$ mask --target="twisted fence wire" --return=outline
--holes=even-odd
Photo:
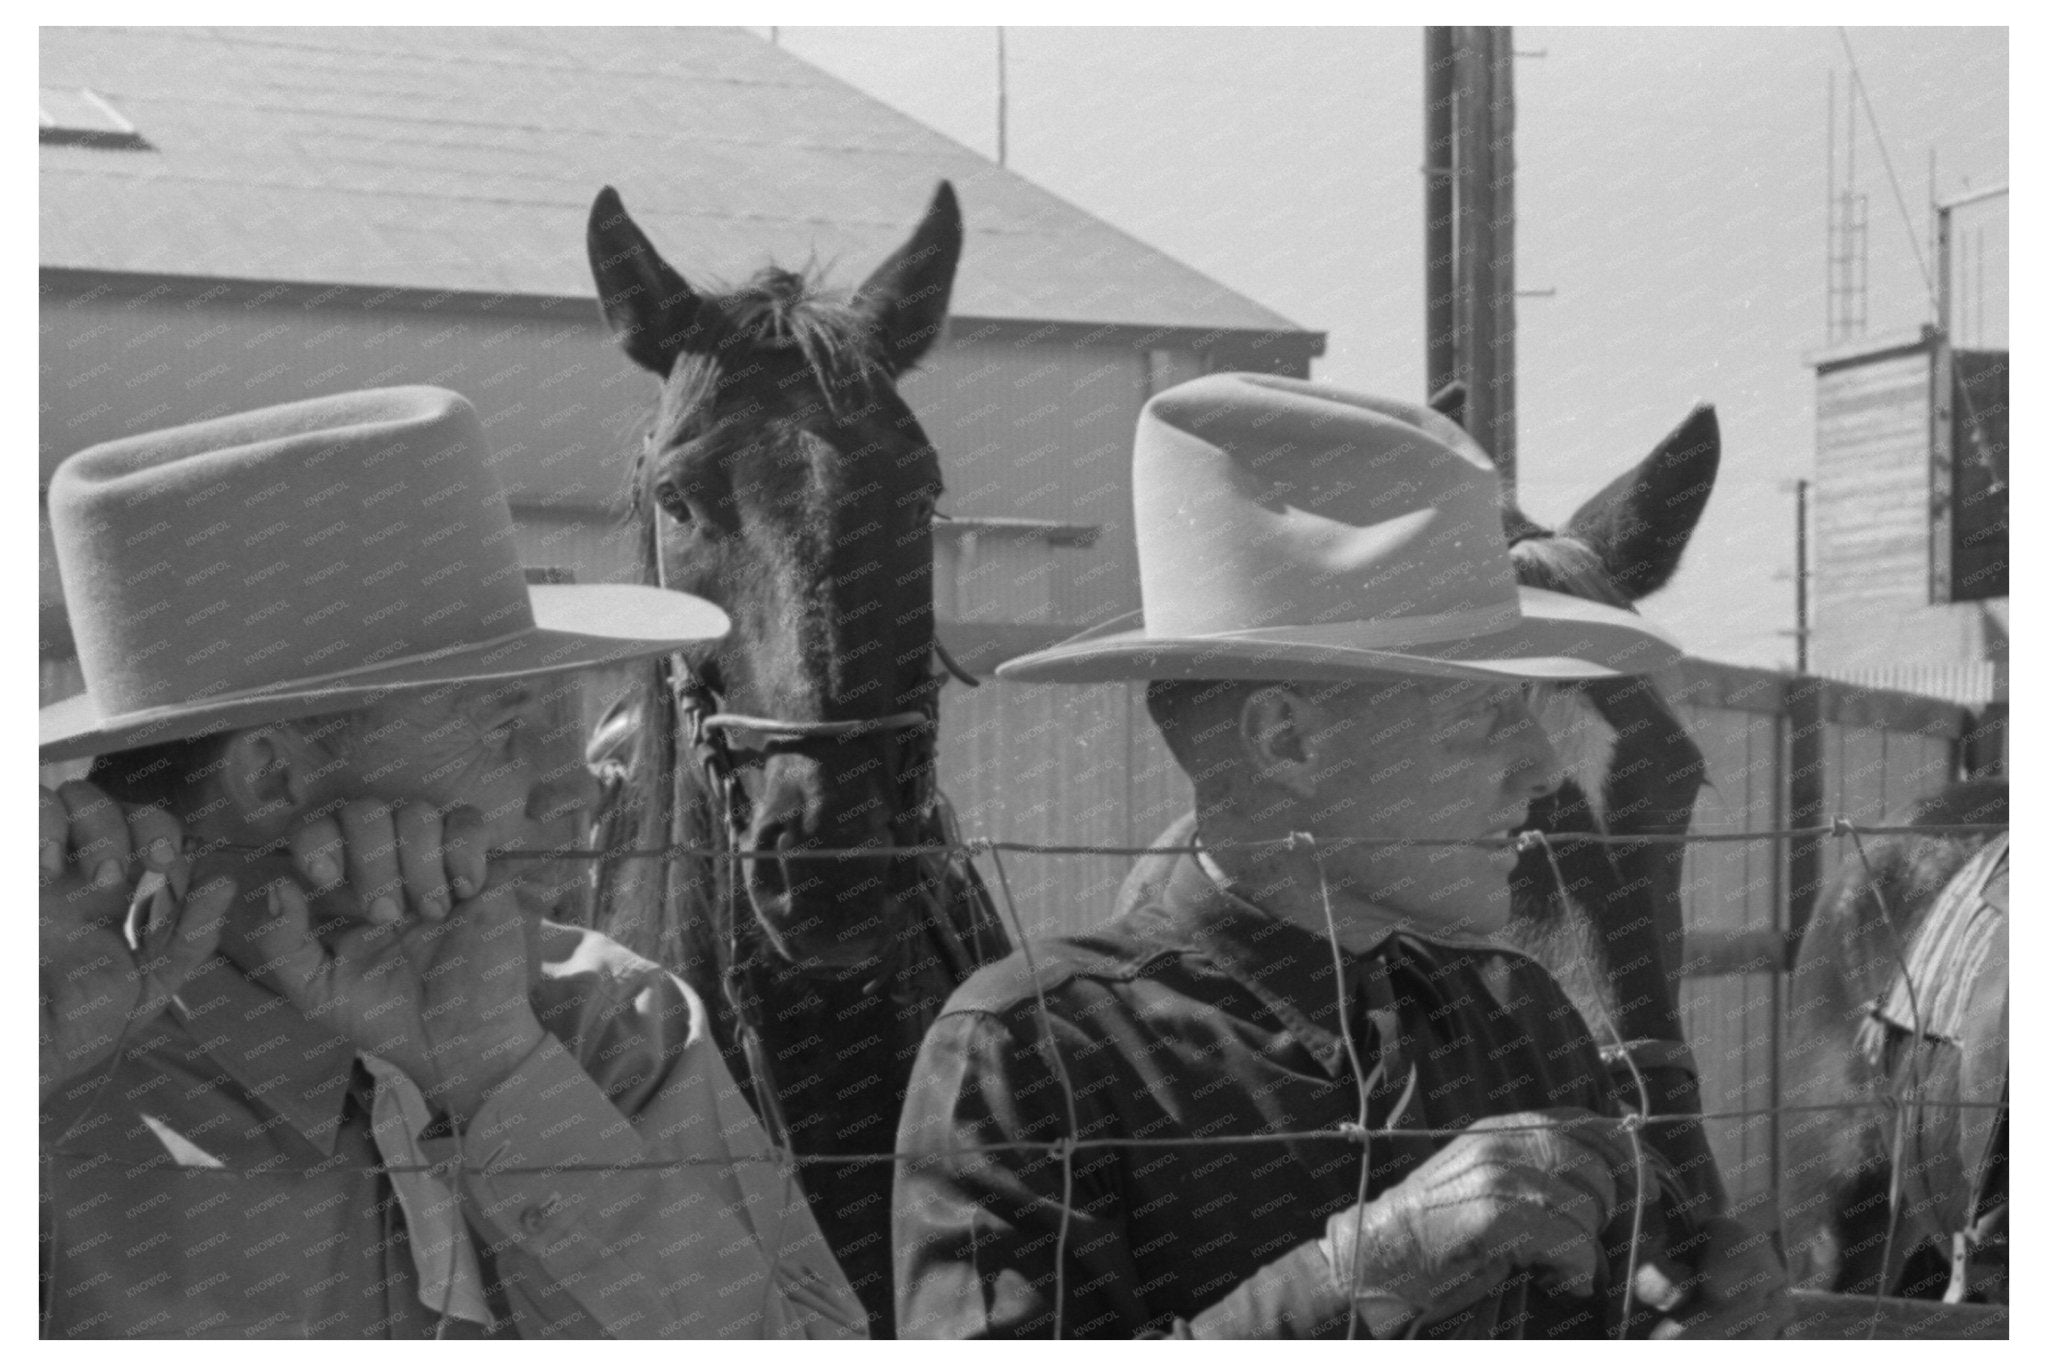
[[[1848,835],[1865,872],[1891,946],[1898,975],[1904,984],[1916,1032],[1928,1026],[1921,1009],[1917,989],[1908,965],[1906,949],[1859,832],[1845,817],[1836,817],[1835,829]],[[1881,1250],[1878,1293],[1881,1297],[1887,1281],[1901,1212],[1906,1128],[1904,1108],[1899,1105],[1898,1085],[1887,1072],[1884,1079],[1894,1112],[1885,1234]],[[1921,1050],[1916,1047],[1909,1051],[1912,1093],[1917,1096],[1922,1089]],[[1874,1340],[1879,1326],[1879,1315],[1874,1303],[1865,1341]]]
[[[643,859],[709,858],[739,860],[865,860],[1001,852],[1048,855],[1157,856],[1211,852],[1218,848],[1247,849],[1289,847],[1289,838],[1221,844],[1094,845],[977,838],[961,842],[857,848],[743,850],[714,845],[677,844],[618,850],[582,849],[490,850],[491,859],[612,861]],[[2009,827],[2002,824],[1957,824],[1910,826],[1863,826],[1837,816],[1834,825],[1760,831],[1687,834],[1661,832],[1621,835],[1555,831],[1545,837],[1555,844],[1619,845],[1772,842],[1844,836],[1854,831],[1863,835],[1964,836],[2001,833]],[[1328,838],[1321,843],[1327,849],[1401,846],[1424,847],[1473,847],[1499,850],[1517,847],[1522,836],[1468,838],[1358,837]]]
[[[1964,836],[2004,832],[2005,824],[1861,826],[1845,816],[1835,816],[1829,826],[1750,832],[1614,835],[1530,831],[1504,838],[1438,838],[1342,837],[1319,842],[1305,834],[1219,846],[1206,844],[1129,846],[1078,845],[974,838],[957,843],[891,848],[885,856],[989,854],[995,868],[1006,914],[1034,985],[1036,1018],[1066,1108],[1067,1133],[1053,1140],[1016,1140],[915,1152],[802,1154],[776,1144],[761,1153],[669,1157],[644,1161],[471,1168],[459,1145],[454,1163],[375,1163],[353,1171],[366,1175],[418,1172],[456,1174],[612,1173],[763,1162],[791,1171],[796,1167],[888,1161],[912,1166],[1004,1152],[1048,1154],[1062,1163],[1062,1196],[1055,1262],[1054,1337],[1065,1336],[1066,1259],[1073,1215],[1074,1157],[1094,1150],[1232,1146],[1324,1140],[1358,1143],[1364,1148],[1361,1190],[1369,1179],[1371,1142],[1382,1137],[1456,1139],[1464,1129],[1368,1126],[1364,1080],[1345,1009],[1340,1008],[1346,1052],[1361,1092],[1359,1120],[1333,1129],[1174,1138],[1081,1137],[1077,1098],[1057,1040],[1029,938],[1024,932],[1001,853],[1125,856],[1197,855],[1218,847],[1308,848],[1318,868],[1341,1008],[1345,976],[1322,861],[1322,847],[1447,846],[1541,849],[1560,888],[1566,884],[1553,847],[1558,843],[1608,844],[1774,842],[1822,837],[1850,838],[1867,874],[1873,872],[1863,835]],[[1804,1113],[1865,1111],[1871,1103],[1850,1101],[1683,1114],[1652,1114],[1643,1074],[1623,1047],[1640,1108],[1624,1125],[1633,1146],[1636,1186],[1620,1332],[1625,1333],[1631,1315],[1647,1194],[1647,1167],[1641,1132],[1650,1125],[1678,1125]],[[492,850],[492,859],[567,861],[700,858],[873,859],[875,849],[760,851],[672,843],[647,850]],[[2009,1103],[1929,1099],[1916,1083],[1909,1098],[1894,1093],[1887,1099],[1895,1112],[1894,1174],[1907,1110],[2009,1110]],[[1500,1128],[1500,1133],[1612,1123],[1598,1115]],[[1903,974],[1905,953],[1881,889],[1877,900]],[[232,1168],[185,1169],[195,1177],[266,1175]],[[1898,1217],[1895,1197],[1884,1247],[1887,1264]],[[102,1081],[123,1056],[129,1031],[124,1029]],[[1601,1004],[1603,1026],[1617,1046],[1624,1042]],[[1356,1332],[1359,1311],[1353,1294],[1347,1337]],[[1917,1019],[1917,991],[1909,976],[1905,986]],[[445,1329],[448,1307],[444,1301],[437,1336]],[[1873,1295],[1872,1335],[1878,1326]]]
[[[1325,865],[1312,833],[1296,832],[1289,837],[1290,846],[1297,841],[1306,846],[1315,865],[1328,945],[1331,951],[1336,1008],[1342,1042],[1357,1093],[1357,1117],[1355,1128],[1362,1146],[1360,1173],[1354,1202],[1352,1239],[1357,1240],[1369,1191],[1372,1152],[1369,1134],[1369,1098],[1372,1084],[1363,1068],[1351,1024],[1352,1006]],[[1360,1323],[1360,1299],[1363,1292],[1365,1257],[1354,1251],[1351,1283],[1348,1294],[1346,1340],[1355,1340]]]
[[[1597,1005],[1601,1023],[1617,1053],[1629,1071],[1636,1093],[1637,1111],[1622,1120],[1631,1145],[1635,1184],[1622,1305],[1616,1337],[1625,1338],[1634,1312],[1635,1279],[1638,1275],[1648,1176],[1641,1124],[1652,1108],[1645,1079],[1599,992],[1592,992],[1591,999]],[[1530,830],[1520,839],[1541,849],[1561,897],[1569,886],[1550,841],[1542,830]]]
[[[1066,1266],[1073,1211],[1074,1159],[1075,1145],[1081,1138],[1076,1095],[1058,1043],[1029,937],[1025,935],[1000,853],[991,844],[989,851],[1019,950],[1024,957],[1035,995],[1035,1017],[1061,1091],[1068,1125],[1068,1133],[1052,1145],[1051,1151],[1060,1158],[1062,1169],[1062,1196],[1055,1254],[1054,1340],[1064,1339],[1066,1288]]]

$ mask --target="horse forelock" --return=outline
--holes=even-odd
[[[1606,605],[1633,610],[1627,598],[1614,583],[1596,552],[1574,536],[1553,535],[1531,535],[1515,541],[1509,551],[1519,581],[1525,586],[1560,592]]]
[[[868,316],[839,291],[824,287],[814,266],[795,271],[770,265],[738,287],[703,293],[695,327],[699,335],[677,356],[647,432],[673,432],[689,427],[707,427],[718,420],[722,390],[743,390],[762,370],[761,359],[778,353],[800,360],[818,397],[835,418],[866,400],[887,376]],[[644,441],[629,468],[631,510],[640,517],[652,513],[647,497],[651,466]]]

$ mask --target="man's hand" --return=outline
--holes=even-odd
[[[371,924],[396,924],[407,912],[434,922],[446,918],[455,902],[475,896],[488,879],[483,818],[473,807],[458,806],[443,816],[429,803],[411,802],[392,807],[372,799],[357,799],[300,823],[287,838],[293,867],[307,887]]]
[[[339,826],[339,845],[321,833],[291,841],[294,872],[305,871],[329,890],[311,899],[292,875],[271,880],[261,912],[242,916],[224,944],[225,954],[312,1019],[323,1020],[362,1051],[376,1054],[405,1071],[429,1099],[465,1126],[494,1089],[541,1043],[542,1030],[530,1007],[525,926],[511,877],[484,886],[482,823],[473,811],[458,808],[445,823],[428,807],[414,805],[378,815],[358,806]],[[400,889],[415,913],[392,915]],[[324,856],[331,863],[314,874],[308,866]]]
[[[1645,1265],[1637,1278],[1638,1291],[1649,1301],[1669,1308],[1668,1315],[1651,1333],[1652,1337],[1771,1339],[1781,1337],[1791,1318],[1784,1262],[1770,1236],[1729,1217],[1716,1217],[1706,1222],[1698,1236],[1703,1242],[1696,1259],[1698,1270],[1690,1276],[1673,1276],[1670,1256]],[[1693,1249],[1674,1245],[1670,1253],[1683,1256]],[[1666,1282],[1665,1287],[1645,1284],[1655,1278]]]
[[[176,818],[155,807],[124,810],[93,785],[78,781],[39,791],[40,1096],[105,1062],[126,1032],[157,1016],[193,971],[213,953],[235,890],[232,880],[215,876],[192,889],[193,870],[182,852],[183,832]],[[157,874],[137,913],[137,942],[131,946],[125,927],[143,875]]]
[[[1605,1258],[1600,1236],[1617,1206],[1621,1180],[1633,1181],[1631,1149],[1618,1124],[1583,1111],[1558,1110],[1488,1117],[1451,1141],[1388,1192],[1330,1218],[1322,1245],[1340,1291],[1354,1298],[1368,1327],[1381,1336],[1419,1316],[1434,1320],[1478,1301],[1517,1268],[1540,1267],[1569,1292],[1590,1295]]]

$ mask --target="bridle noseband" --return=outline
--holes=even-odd
[[[739,776],[747,769],[762,767],[776,754],[815,754],[851,743],[878,742],[885,762],[898,783],[897,804],[890,826],[898,844],[912,844],[936,801],[935,748],[937,725],[936,688],[929,689],[931,699],[917,708],[874,717],[835,721],[799,721],[726,711],[718,691],[686,667],[666,662],[663,669],[689,744],[712,787],[722,795],[727,839],[735,842],[752,827],[754,799]],[[742,735],[752,742],[734,743]]]

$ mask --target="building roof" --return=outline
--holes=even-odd
[[[841,284],[901,242],[943,176],[961,193],[968,239],[952,307],[962,317],[1299,335],[1314,355],[1323,339],[744,30],[699,28],[41,29],[41,83],[55,100],[87,88],[130,123],[145,148],[46,138],[41,149],[40,260],[43,268],[495,294],[586,297],[593,293],[582,245],[588,205],[601,184],[616,185],[636,218],[686,276],[735,282],[767,262],[823,262]]]

